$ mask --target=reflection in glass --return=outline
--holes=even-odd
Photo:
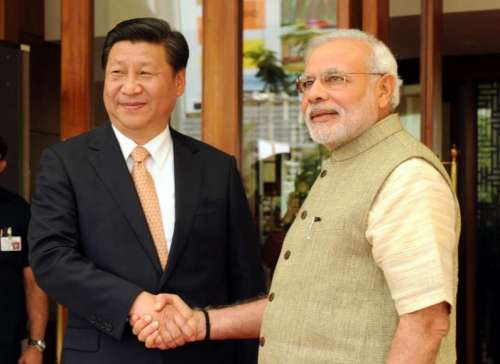
[[[325,27],[333,27],[336,23],[336,11],[331,11],[336,9],[336,0],[281,0],[281,9],[282,13],[281,24],[283,26],[301,23],[306,25],[324,28]]]
[[[421,140],[421,123],[420,100],[420,84],[408,85],[402,86],[400,104],[397,111],[399,112],[401,122],[403,127],[418,140]]]
[[[336,1],[272,1],[244,0],[243,77],[243,153],[242,172],[247,196],[257,219],[261,240],[264,244],[263,249],[263,258],[271,273],[278,257],[284,237],[321,168],[322,162],[328,154],[326,150],[311,140],[300,111],[300,99],[294,84],[296,77],[304,70],[304,51],[309,41],[316,36],[328,31],[325,27],[335,26],[336,8]]]

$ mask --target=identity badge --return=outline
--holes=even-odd
[[[9,236],[7,237],[2,237],[1,240],[1,251],[7,252],[12,251],[10,252],[21,251],[22,249],[22,240],[20,236]]]

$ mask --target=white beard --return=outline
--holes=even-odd
[[[368,89],[362,99],[348,109],[335,105],[329,104],[309,104],[304,115],[307,126],[311,137],[315,142],[325,145],[331,149],[334,149],[354,139],[365,131],[376,122],[377,115],[374,92]],[[310,118],[311,112],[318,109],[325,110],[325,109],[337,112],[336,120],[323,123],[312,123]]]

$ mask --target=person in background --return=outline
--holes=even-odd
[[[0,364],[41,364],[43,360],[44,340],[48,317],[48,296],[38,287],[28,260],[27,232],[30,216],[29,205],[22,197],[0,186],[0,237],[1,241],[0,258],[0,311],[2,315],[2,321],[0,327]],[[6,159],[8,148],[4,139],[0,135],[0,176],[6,169],[8,164]],[[22,351],[21,342],[28,335],[28,346]]]

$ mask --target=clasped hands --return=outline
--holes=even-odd
[[[183,345],[189,342],[203,340],[205,336],[205,319],[204,315],[201,311],[191,309],[179,296],[172,294],[162,294],[154,295],[147,292],[142,292],[135,301],[130,311],[130,323],[133,332],[137,337],[139,341],[143,342],[147,348],[154,348],[163,350],[170,349]]]

